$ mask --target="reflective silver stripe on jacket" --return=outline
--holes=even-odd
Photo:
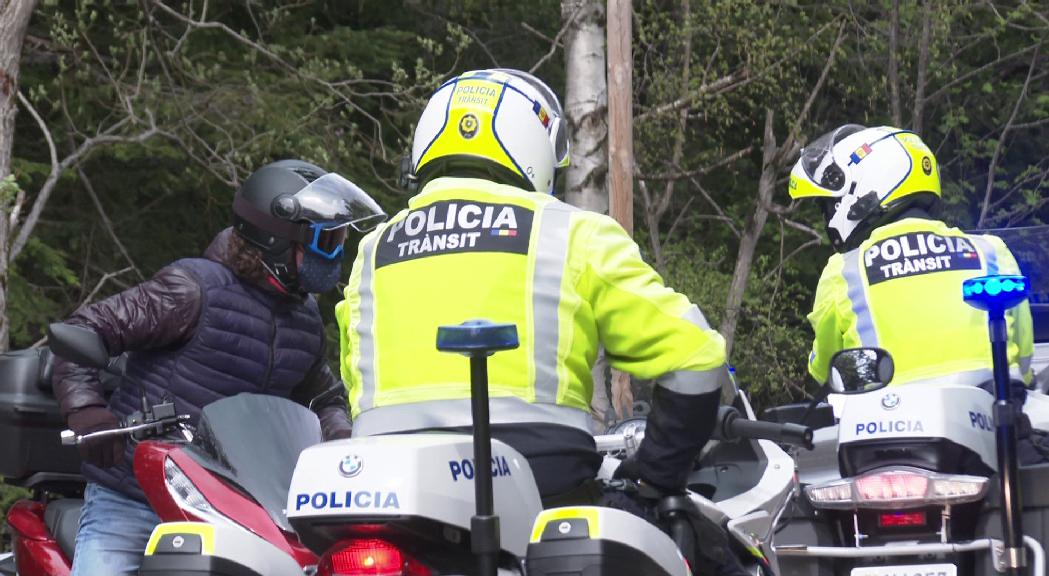
[[[985,257],[987,275],[993,275],[998,274],[997,253],[993,246],[985,238],[978,236],[969,236],[967,238],[972,240],[978,247]]]
[[[378,407],[360,413],[353,422],[353,436],[362,436],[464,426],[472,426],[470,398],[409,403]],[[590,432],[590,414],[580,409],[550,404],[530,403],[515,397],[490,398],[490,420],[492,424],[509,423],[543,423],[564,425]]]
[[[865,285],[860,274],[860,248],[843,254],[844,262],[842,273],[847,285],[847,295],[851,303],[853,311],[856,316],[856,327],[863,347],[878,347],[878,340],[865,290]]]
[[[729,378],[728,370],[726,364],[716,368],[704,371],[690,371],[684,370],[667,373],[657,379],[657,384],[666,389],[679,394],[690,395],[699,395],[721,390],[724,384],[728,382]]]
[[[1030,355],[1025,356],[1019,356],[1018,361],[1019,370],[1022,375],[1025,375],[1031,371],[1033,357],[1034,356]]]
[[[710,330],[711,328],[705,317],[699,308],[694,303],[685,312],[681,317],[696,326],[704,330]]]
[[[552,203],[536,209],[541,210],[540,224],[536,241],[536,254],[532,288],[532,331],[534,339],[533,364],[535,372],[535,402],[555,404],[558,396],[558,367],[559,323],[558,312],[561,299],[561,286],[567,255],[571,213],[575,208],[559,203]]]
[[[357,330],[359,337],[359,361],[358,368],[361,374],[362,384],[362,392],[359,398],[358,405],[361,410],[369,410],[374,404],[374,399],[376,388],[376,382],[374,364],[375,359],[374,318],[374,296],[372,286],[374,267],[372,258],[376,244],[382,232],[374,236],[365,245],[362,252],[362,274],[360,282],[359,293],[360,298],[359,309],[360,318]]]

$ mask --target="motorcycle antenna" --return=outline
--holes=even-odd
[[[490,426],[487,357],[498,351],[514,349],[520,345],[515,324],[496,324],[486,320],[471,320],[455,326],[440,326],[437,333],[437,350],[458,353],[470,357],[471,407],[473,430],[475,509],[475,514],[471,519],[471,547],[478,560],[478,575],[483,576],[496,576],[500,546],[499,518],[494,512],[493,481],[490,471],[491,455],[491,430]]]
[[[1004,565],[1009,575],[1019,576],[1026,563],[1026,557],[1023,541],[1024,536],[1022,522],[1022,497],[1018,471],[1016,421],[1019,415],[1019,408],[1012,400],[1007,351],[1008,336],[1005,312],[1027,300],[1029,283],[1026,277],[1018,275],[989,275],[966,280],[963,284],[963,300],[974,307],[988,312],[988,324],[991,346],[995,395],[993,414],[996,427],[996,437],[999,483],[1002,501],[1002,528],[1005,542],[1003,554]]]

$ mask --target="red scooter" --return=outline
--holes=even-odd
[[[323,441],[317,416],[300,405],[270,396],[243,394],[212,403],[204,409],[195,429],[187,425],[188,416],[176,414],[174,404],[168,400],[149,406],[143,395],[143,409],[127,418],[121,428],[79,436],[67,430],[61,433],[61,444],[69,446],[104,435],[125,434],[138,443],[134,453],[134,472],[143,492],[163,522],[198,521],[237,527],[265,540],[303,567],[316,565],[317,557],[299,542],[284,514],[288,487],[299,452],[306,447]],[[0,563],[0,573],[24,576],[66,576],[70,573],[85,481],[65,465],[63,472],[38,471],[20,482],[33,490],[33,498],[17,501],[8,511],[7,522],[11,529],[14,567]],[[84,365],[115,371],[97,334],[74,326],[55,324],[50,331],[49,346],[55,354]],[[56,462],[67,462],[71,448],[52,446]],[[0,474],[4,471],[2,460],[5,454],[0,450]]]

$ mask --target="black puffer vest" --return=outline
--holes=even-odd
[[[226,266],[210,260],[193,258],[178,261],[173,265],[189,272],[199,283],[201,290],[201,310],[194,334],[188,343],[178,348],[129,354],[125,380],[110,400],[110,409],[121,419],[140,408],[140,382],[151,405],[168,396],[174,401],[177,413],[190,415],[194,425],[203,407],[216,400],[244,392],[269,394],[287,397],[301,381],[322,354],[324,331],[316,302],[312,297],[302,300],[278,296],[241,281]],[[87,479],[141,501],[147,501],[132,472],[133,444],[128,443],[122,465],[106,469],[85,464],[82,471]]]

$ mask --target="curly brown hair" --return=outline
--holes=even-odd
[[[269,273],[262,261],[262,250],[234,231],[229,237],[229,248],[230,260],[227,264],[237,276],[254,284],[264,283]]]

